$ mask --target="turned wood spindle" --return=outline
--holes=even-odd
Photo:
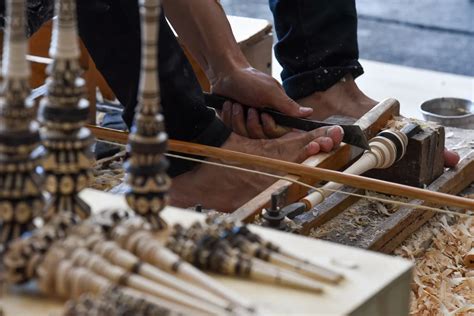
[[[167,135],[164,128],[164,119],[160,111],[160,95],[158,77],[158,61],[157,57],[160,9],[161,1],[157,0],[140,0],[140,4],[142,47],[141,75],[139,88],[138,103],[136,111],[134,125],[129,135],[128,146],[130,157],[125,166],[127,173],[126,180],[129,188],[126,194],[126,201],[132,209],[151,223],[154,229],[162,229],[166,227],[165,221],[161,218],[159,213],[168,203],[168,192],[170,185],[170,180],[166,173],[168,162],[164,156],[167,146]]]
[[[67,257],[67,251],[59,247],[53,247],[48,253],[38,269],[38,283],[39,287],[43,292],[52,296],[70,299],[77,299],[82,295],[87,293],[95,296],[103,294],[107,297],[110,297],[110,291],[119,297],[125,297],[134,301],[139,300],[144,301],[145,304],[151,304],[185,315],[203,315],[205,314],[194,309],[190,309],[167,300],[163,299],[126,287],[117,287],[113,282],[85,267],[77,266]],[[125,302],[117,302],[117,304],[124,304]]]
[[[168,243],[169,247],[183,258],[194,265],[199,268],[226,275],[232,275],[300,289],[309,290],[315,293],[322,293],[322,288],[317,282],[297,273],[278,266],[272,265],[261,260],[251,257],[232,248],[228,241],[198,228],[200,226],[195,224],[194,229],[190,228],[186,230],[186,235],[179,234],[175,236],[171,236]]]
[[[148,294],[186,307],[186,308],[193,309],[202,313],[208,313],[218,315],[226,314],[225,310],[185,294],[151,281],[138,275],[132,274],[120,267],[111,264],[101,257],[83,248],[71,249],[70,256],[71,260],[75,265],[85,267],[113,282],[114,284],[123,285]]]
[[[100,236],[96,235],[88,238],[87,242],[89,249],[105,258],[113,264],[125,269],[132,273],[136,273],[148,279],[160,284],[164,285],[191,296],[224,309],[231,310],[232,308],[225,300],[210,293],[189,283],[177,278],[173,275],[165,272],[141,260],[131,253],[119,247],[119,245],[111,241],[106,241]]]
[[[251,311],[255,310],[250,302],[232,290],[222,285],[193,266],[182,259],[176,254],[169,249],[160,244],[152,234],[148,231],[143,229],[138,221],[129,220],[117,226],[112,230],[111,236],[120,246],[134,254],[142,260],[149,263],[182,279],[193,283],[198,286],[203,288],[217,296],[222,298],[236,306]]]
[[[33,220],[36,216],[40,215],[44,205],[42,190],[42,171],[38,166],[43,155],[43,149],[40,145],[39,126],[34,120],[36,114],[33,102],[27,99],[30,92],[29,82],[30,74],[30,66],[26,59],[28,44],[26,38],[26,11],[25,0],[7,0],[6,5],[6,29],[4,42],[2,72],[3,80],[1,88],[0,107],[0,254],[2,250],[2,243],[6,247],[9,241],[34,228]]]
[[[365,151],[361,158],[344,171],[345,174],[359,175],[371,169],[384,169],[390,167],[404,156],[408,142],[408,137],[402,132],[394,130],[387,130],[380,133],[369,141],[370,150]],[[342,184],[334,182],[329,182],[317,191],[314,192],[305,197],[301,201],[306,205],[306,209],[308,210],[323,202],[326,197],[338,190],[342,187]]]
[[[57,17],[53,22],[53,29],[50,53],[53,61],[47,69],[49,76],[46,82],[47,89],[46,96],[40,101],[39,120],[43,126],[41,133],[43,143],[47,150],[47,154],[44,164],[46,176],[46,189],[51,195],[44,219],[49,220],[55,215],[62,212],[71,212],[83,219],[88,217],[90,213],[90,208],[77,194],[88,185],[91,175],[90,169],[93,158],[91,149],[93,138],[90,130],[84,127],[89,115],[89,104],[85,97],[85,80],[79,76],[82,72],[79,62],[80,52],[77,40],[76,11],[76,2],[72,0],[56,0],[55,9]]]

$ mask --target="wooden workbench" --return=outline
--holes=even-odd
[[[325,292],[321,295],[281,287],[255,283],[250,281],[218,276],[217,278],[225,285],[234,289],[250,299],[256,300],[259,307],[267,315],[365,315],[407,315],[412,266],[410,262],[398,258],[336,244],[252,226],[252,230],[260,233],[267,239],[277,242],[285,248],[301,255],[305,255],[313,261],[339,271],[345,275],[347,279],[337,286],[324,285]],[[5,297],[0,298],[0,303],[7,316],[36,315],[34,316],[53,315],[60,315],[63,302],[42,297],[35,291],[34,284],[28,287],[14,290],[10,289]],[[83,192],[82,196],[92,207],[94,212],[110,208],[126,208],[125,200],[120,196],[88,189]],[[170,223],[180,222],[186,224],[203,217],[202,215],[179,209],[168,207],[163,213],[164,218]]]

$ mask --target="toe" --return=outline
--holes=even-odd
[[[332,139],[334,146],[338,146],[342,141],[344,134],[344,130],[339,126],[333,126],[327,130],[327,132],[326,136]]]
[[[314,141],[312,141],[305,146],[305,151],[306,157],[307,157],[318,154],[321,150],[320,144],[318,142]]]
[[[328,137],[318,137],[315,141],[319,144],[320,148],[321,151],[326,152],[330,152],[334,147],[334,142],[332,138]]]
[[[455,152],[445,149],[444,152],[444,163],[445,167],[452,168],[454,168],[458,163],[460,159],[460,156]]]

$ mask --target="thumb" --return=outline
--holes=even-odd
[[[304,107],[299,105],[299,104],[289,97],[288,97],[284,91],[283,91],[277,96],[274,95],[271,105],[273,105],[275,109],[287,115],[294,117],[308,117],[313,113],[313,109],[309,107]]]

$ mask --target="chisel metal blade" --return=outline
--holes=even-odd
[[[274,119],[276,123],[280,125],[305,131],[310,131],[321,127],[332,126],[336,125],[341,126],[344,132],[343,142],[365,149],[370,150],[369,144],[365,135],[360,127],[356,125],[345,125],[335,124],[299,118],[292,117],[271,109],[265,108],[261,109],[255,109],[260,113],[267,113]],[[206,105],[215,109],[221,110],[225,101],[233,101],[229,99],[218,95],[204,93]],[[248,107],[243,106],[247,111]]]

